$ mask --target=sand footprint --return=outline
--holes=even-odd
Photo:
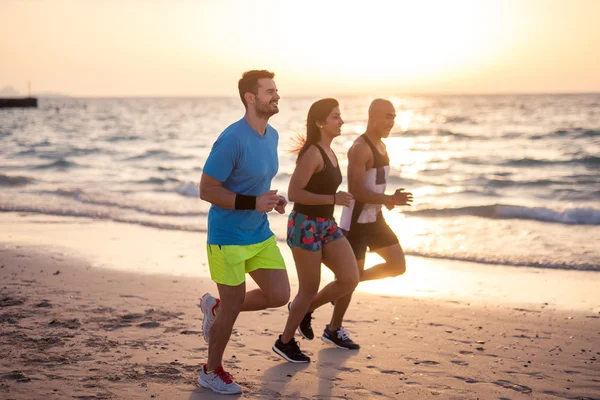
[[[500,386],[504,388],[509,389],[516,391],[520,393],[526,393],[524,394],[532,393],[532,389],[526,386],[517,384],[504,380],[498,380],[498,381],[491,382],[496,385]]]
[[[152,322],[145,322],[137,325],[138,327],[147,328],[156,328],[160,326],[160,323],[155,321],[150,321]]]
[[[404,372],[395,370],[380,370],[380,373],[387,374],[404,375]]]
[[[454,376],[454,378],[458,379],[470,384],[478,383],[480,382],[476,380],[471,378],[464,377],[458,376]]]
[[[428,360],[424,360],[422,361],[415,361],[414,364],[417,365],[422,365],[420,364],[427,365],[436,365],[440,364],[439,362]]]

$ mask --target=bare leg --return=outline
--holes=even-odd
[[[335,280],[327,285],[317,293],[308,311],[311,312],[322,305],[337,299],[352,292],[358,284],[359,280],[358,269],[352,248],[345,237],[328,244],[323,247],[323,262],[335,275]]]
[[[386,262],[374,266],[366,270],[364,268],[365,259],[357,261],[361,281],[380,279],[402,275],[406,270],[406,263],[404,254],[401,245],[398,244],[375,250]],[[344,316],[350,304],[352,293],[336,300],[329,329],[335,330],[340,328],[342,324]]]
[[[288,343],[294,336],[296,330],[309,309],[311,303],[318,291],[320,282],[322,255],[321,251],[315,252],[308,251],[298,247],[293,247],[292,250],[296,266],[298,276],[299,286],[298,294],[293,301],[281,339],[282,343]]]
[[[404,274],[406,270],[406,263],[405,256],[399,243],[391,246],[386,247],[375,250],[375,252],[384,258],[385,262],[374,266],[366,270],[363,270],[361,277],[361,282],[364,281],[380,279],[398,276]]]
[[[261,269],[250,272],[250,275],[257,284],[259,288],[247,292],[245,298],[241,311],[254,311],[283,306],[289,301],[290,295],[290,290],[289,281],[286,270]]]
[[[351,301],[352,296],[353,292],[352,292],[345,295],[338,299],[336,299],[333,312],[331,321],[328,327],[332,330],[338,330],[342,325],[343,319]],[[364,269],[365,260],[363,259],[361,260],[357,260],[357,264],[360,277]]]
[[[221,366],[224,352],[230,338],[234,324],[241,310],[245,295],[245,282],[237,286],[230,286],[217,284],[220,298],[219,311],[216,315],[214,322],[210,330],[210,338],[208,352],[208,357],[207,370],[213,370]]]

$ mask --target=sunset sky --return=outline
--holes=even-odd
[[[477,93],[600,92],[600,0],[447,0],[433,1],[375,0],[351,2],[344,0],[264,0],[258,1],[234,0],[0,0],[0,89],[9,85],[25,95],[30,80],[34,93],[58,93],[75,96],[178,96],[235,95],[241,72],[248,69],[269,69],[277,73],[276,82],[283,95],[334,95],[348,93],[404,94],[409,93]]]

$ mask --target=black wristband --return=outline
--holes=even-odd
[[[255,210],[256,208],[256,196],[249,196],[240,194],[236,194],[235,203],[234,209],[239,210]]]

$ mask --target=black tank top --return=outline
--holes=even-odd
[[[389,158],[388,154],[382,155],[371,141],[366,134],[362,134],[361,136],[369,146],[372,152],[374,161],[372,168],[378,169],[385,166],[389,166]]]
[[[319,145],[315,145],[322,155],[324,163],[324,168],[320,171],[312,175],[308,183],[305,188],[306,191],[316,194],[323,194],[332,195],[336,193],[339,186],[342,182],[342,176],[340,171],[339,164],[334,167],[325,151]],[[311,205],[306,205],[295,202],[293,210],[310,217],[314,217],[333,218],[335,204]]]

